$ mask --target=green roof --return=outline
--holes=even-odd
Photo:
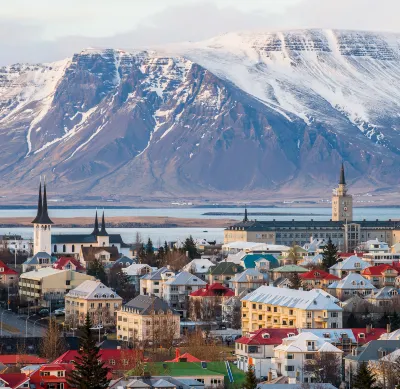
[[[260,254],[252,253],[245,255],[242,259],[242,260],[246,269],[253,268],[257,267],[255,263],[259,261],[260,260],[265,259],[269,261],[270,263],[270,269],[274,268],[279,266],[279,262],[278,259],[271,254]]]
[[[289,264],[291,265],[287,265],[276,268],[271,271],[274,272],[289,273],[300,272],[308,272],[309,270],[303,267],[297,265]]]
[[[197,377],[204,376],[223,375],[225,384],[231,387],[238,385],[239,388],[245,379],[245,373],[240,370],[234,365],[230,363],[231,370],[234,378],[234,383],[230,384],[224,360],[216,362],[206,362],[206,368],[202,368],[201,363],[199,362],[158,362],[154,364],[158,374],[165,375],[165,374],[173,377]]]
[[[243,267],[232,262],[221,262],[217,265],[212,267],[210,267],[209,272],[210,273],[214,275],[231,274],[236,274],[241,272],[244,270]]]

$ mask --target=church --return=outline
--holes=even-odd
[[[39,190],[37,214],[35,218],[32,222],[34,230],[34,237],[33,252],[35,257],[39,253],[47,253],[49,256],[54,255],[72,255],[77,257],[81,254],[82,249],[90,247],[97,248],[114,248],[111,250],[120,252],[121,248],[125,246],[120,234],[111,234],[107,233],[106,229],[104,211],[103,211],[100,228],[99,225],[97,210],[96,212],[93,231],[89,234],[60,234],[58,235],[52,234],[52,227],[54,224],[50,218],[48,212],[46,182],[43,186],[43,197],[42,194],[42,185],[40,182]]]

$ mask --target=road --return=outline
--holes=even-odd
[[[0,309],[0,322],[4,323],[3,330],[3,336],[24,337],[27,329],[27,337],[40,337],[44,336],[45,331],[44,327],[40,325],[43,320],[37,321],[38,319],[42,319],[38,316],[30,316],[27,323],[27,315],[19,315],[10,311]],[[7,325],[15,328],[18,332],[7,331]],[[36,324],[34,325],[35,320]]]

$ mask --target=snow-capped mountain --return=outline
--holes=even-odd
[[[10,66],[0,69],[0,91],[1,191],[7,193],[19,188],[33,187],[40,173],[56,184],[57,192],[80,198],[116,194],[132,199],[142,196],[156,198],[183,196],[221,197],[229,193],[238,197],[263,198],[266,194],[277,191],[284,193],[325,193],[336,181],[340,162],[345,161],[349,179],[356,188],[387,188],[400,183],[400,114],[400,34],[389,34],[328,30],[302,30],[300,31],[231,33],[207,41],[168,46],[149,51],[86,50],[69,59],[49,64]]]

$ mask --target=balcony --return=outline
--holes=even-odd
[[[326,322],[328,319],[329,318],[321,316],[317,316],[313,319],[317,322]]]

